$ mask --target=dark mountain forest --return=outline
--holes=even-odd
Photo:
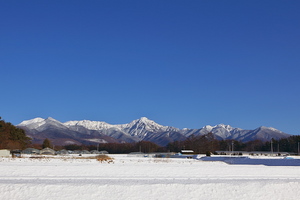
[[[23,149],[27,147],[30,143],[30,138],[26,136],[25,131],[19,128],[15,127],[15,126],[8,122],[5,122],[0,116],[0,149]]]

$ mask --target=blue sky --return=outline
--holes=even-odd
[[[291,134],[300,134],[300,78],[300,16],[298,0],[282,1],[272,0],[266,1],[244,0],[215,1],[201,0],[182,1],[172,0],[159,1],[153,0],[106,1],[96,0],[82,1],[74,0],[70,1],[48,0],[25,1],[21,0],[8,1],[0,0],[0,50],[1,82],[0,115],[4,120],[17,124],[24,120],[40,117],[46,118],[50,116],[63,122],[71,120],[81,120],[85,119],[103,121],[113,124],[127,123],[135,119],[145,116],[161,124],[183,128],[195,128],[222,123],[245,129],[254,129],[260,126],[270,126]]]

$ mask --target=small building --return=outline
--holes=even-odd
[[[243,151],[215,151],[216,155],[239,155],[240,156],[245,155],[249,155],[249,152]]]
[[[92,149],[91,154],[99,154],[101,153],[97,150],[93,150]]]
[[[80,154],[90,154],[90,151],[86,150],[82,150],[82,153]]]
[[[63,155],[68,155],[69,153],[69,151],[65,149],[63,149],[61,150],[56,152],[56,154]]]
[[[291,154],[287,152],[279,152],[263,151],[253,151],[248,153],[250,154],[248,155],[257,156],[288,156]]]
[[[127,155],[129,157],[146,157],[147,154],[146,154],[142,152],[132,152]]]
[[[182,150],[178,153],[174,154],[169,157],[174,158],[184,158],[191,159],[195,159],[197,156],[194,152],[193,150]]]
[[[287,152],[279,152],[263,151],[248,151],[250,152],[246,151],[216,151],[216,154],[219,155],[232,155],[243,156],[241,155],[246,156],[287,156],[291,154]]]
[[[10,157],[11,156],[10,151],[11,150],[3,149],[1,150],[0,151],[0,157]]]
[[[98,153],[100,154],[109,154],[109,152],[104,150],[103,150]]]
[[[192,150],[181,150],[181,154],[194,154],[194,151]]]
[[[40,149],[40,154],[47,155],[55,155],[55,150],[52,149],[47,147],[48,148],[45,148],[41,150]]]
[[[33,148],[27,148],[23,150],[22,149],[22,154],[32,154],[37,155],[35,154],[40,154],[40,150]]]

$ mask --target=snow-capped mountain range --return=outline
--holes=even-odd
[[[267,140],[284,138],[291,135],[282,132],[274,128],[263,126],[253,130],[245,130],[238,128],[234,128],[229,125],[220,124],[215,126],[208,125],[198,129],[179,129],[174,127],[161,125],[145,117],[133,121],[127,124],[120,124],[114,125],[99,121],[81,120],[83,121],[70,121],[63,123],[50,117],[46,119],[39,118],[23,121],[17,126],[24,129],[27,135],[32,138],[34,143],[41,143],[45,138],[49,138],[53,143],[58,145],[75,144],[90,144],[116,142],[118,143],[125,142],[150,141],[162,146],[174,141],[183,140],[190,136],[195,135],[193,136],[203,135],[212,132],[216,139],[233,139],[245,142],[257,139],[267,141]]]

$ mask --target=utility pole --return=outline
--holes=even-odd
[[[234,141],[232,141],[232,154],[233,156],[234,148]]]
[[[273,140],[271,138],[271,156],[273,156]]]

